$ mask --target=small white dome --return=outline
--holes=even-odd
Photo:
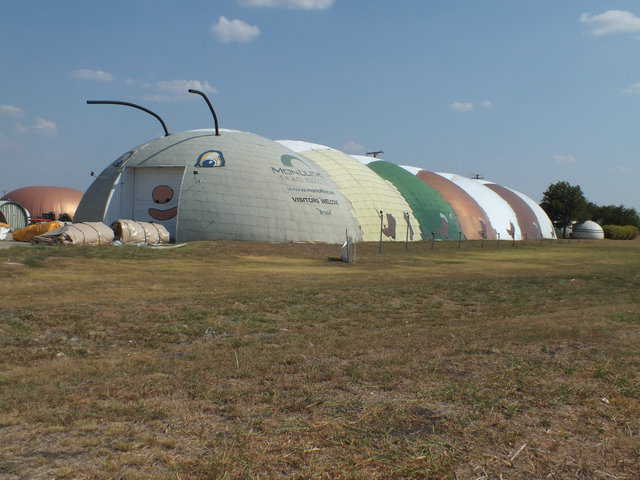
[[[601,226],[597,223],[593,221],[589,220],[582,223],[574,224],[572,230],[571,237],[577,239],[585,239],[600,240],[604,239],[604,232]]]

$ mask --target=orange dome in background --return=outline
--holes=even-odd
[[[19,204],[28,210],[32,218],[40,218],[52,211],[56,220],[63,214],[68,214],[72,219],[84,193],[78,190],[64,187],[46,186],[30,186],[17,189],[8,193],[2,197],[2,200],[9,200]]]

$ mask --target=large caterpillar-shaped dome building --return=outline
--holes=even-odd
[[[397,241],[431,239],[523,239],[556,238],[552,223],[536,202],[520,192],[486,181],[471,179],[448,173],[437,173],[367,157],[352,156],[330,147],[301,141],[282,140],[277,142],[246,132],[218,129],[216,119],[216,129],[187,131],[169,135],[163,123],[166,135],[130,150],[107,167],[87,190],[76,212],[75,221],[102,221],[109,224],[119,218],[162,223],[170,232],[174,241],[227,240],[342,243],[347,234],[358,241]]]

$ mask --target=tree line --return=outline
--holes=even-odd
[[[640,229],[640,217],[635,209],[626,207],[622,205],[598,205],[587,200],[579,185],[572,185],[564,180],[550,185],[544,193],[542,201],[540,205],[545,211],[556,227],[560,228],[565,236],[567,227],[571,226],[573,221],[581,221],[592,220],[601,225],[618,225],[622,226],[631,225]]]

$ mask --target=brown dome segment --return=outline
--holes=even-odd
[[[449,203],[457,215],[460,226],[466,238],[470,240],[487,239],[496,239],[496,233],[484,209],[468,194],[460,187],[453,182],[442,176],[435,173],[424,170],[420,170],[416,175],[427,184],[439,192],[442,197]]]
[[[542,234],[538,219],[535,213],[524,200],[514,193],[506,188],[500,185],[489,182],[481,182],[487,187],[494,191],[504,199],[514,211],[521,231],[522,239],[537,239],[541,238]]]
[[[83,192],[72,188],[51,186],[30,186],[17,189],[8,193],[1,200],[9,200],[19,204],[28,210],[32,218],[39,218],[52,212],[56,220],[65,213],[72,219],[83,195]]]

